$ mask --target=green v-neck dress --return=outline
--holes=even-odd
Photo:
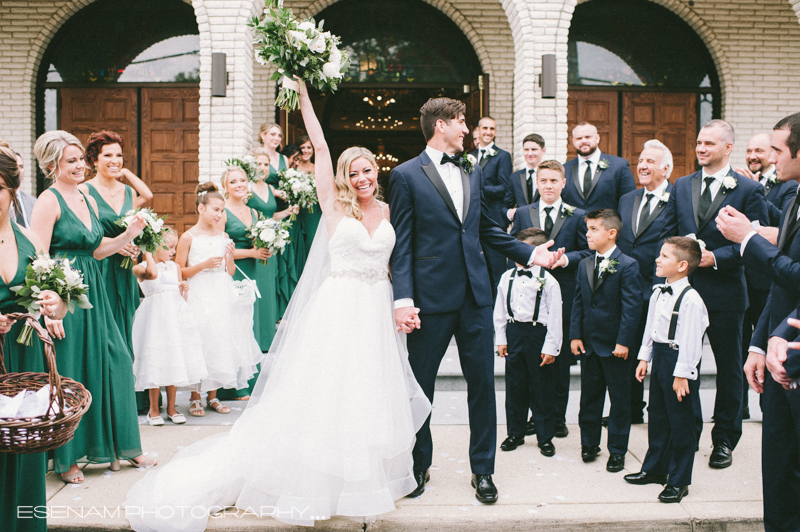
[[[75,260],[74,267],[82,271],[85,284],[89,286],[87,296],[94,308],[86,310],[78,308],[64,317],[63,324],[66,335],[64,339],[54,339],[60,374],[82,383],[92,393],[92,404],[82,419],[73,439],[54,451],[54,468],[57,473],[67,472],[72,465],[80,461],[107,463],[116,459],[132,459],[142,454],[135,400],[132,357],[114,319],[113,311],[106,291],[101,262],[93,258],[93,253],[103,240],[103,229],[92,208],[88,205],[92,223],[89,230],[71,209],[58,191],[50,188],[60,204],[61,214],[53,229],[50,245],[50,256],[64,256]]]
[[[0,453],[0,513],[3,532],[44,532],[48,528],[44,517],[17,519],[17,507],[25,507],[31,509],[46,506],[45,478],[47,469],[47,453],[23,454]],[[33,335],[32,346],[19,345],[16,340],[25,324],[19,320],[5,337],[5,365],[8,372],[46,372],[42,344],[37,335]],[[17,225],[12,221],[19,256],[17,270],[11,281],[7,285],[0,276],[0,313],[25,312],[24,308],[15,303],[15,295],[9,288],[24,284],[27,267],[35,253],[35,247],[24,235]],[[35,512],[31,511],[26,515],[35,516]]]

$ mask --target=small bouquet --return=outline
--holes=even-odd
[[[278,221],[271,218],[264,218],[260,216],[248,229],[247,234],[251,240],[254,248],[266,249],[272,254],[283,251],[285,247],[291,240],[289,230],[291,223],[287,221]],[[268,260],[260,260],[261,264],[266,265]]]
[[[50,290],[58,294],[65,303],[69,312],[73,313],[76,305],[84,309],[89,309],[93,307],[86,294],[89,287],[83,283],[83,273],[72,267],[72,262],[66,258],[51,258],[42,251],[38,251],[35,257],[31,257],[32,262],[27,268],[24,284],[9,289],[17,295],[16,303],[24,307],[38,319],[40,315],[39,295],[42,291]],[[26,345],[31,345],[33,329],[26,323],[16,342]]]
[[[116,221],[115,224],[126,229],[134,217],[142,217],[146,222],[144,229],[137,237],[133,239],[133,244],[145,252],[154,253],[160,248],[163,248],[166,240],[164,234],[163,225],[166,219],[167,215],[160,217],[151,209],[147,208],[139,208],[128,211],[123,218]],[[121,264],[123,268],[131,269],[134,265],[133,260],[129,257],[125,257]]]
[[[283,0],[268,0],[262,21],[254,16],[249,25],[253,29],[257,60],[262,64],[272,63],[278,68],[271,78],[271,82],[282,78],[282,87],[276,100],[276,106],[289,112],[299,108],[299,87],[294,76],[322,92],[335,91],[349,66],[349,59],[344,57],[338,47],[340,39],[329,32],[322,32],[323,21],[318,26],[312,18],[297,22],[291,9],[283,8]]]
[[[287,193],[286,200],[290,205],[297,205],[301,208],[306,208],[313,214],[313,205],[318,203],[317,193],[313,174],[289,168],[280,172],[279,177],[278,189]],[[296,214],[291,214],[290,218],[293,222],[296,218]]]

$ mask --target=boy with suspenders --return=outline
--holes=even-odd
[[[702,299],[689,283],[688,277],[699,265],[702,255],[700,243],[690,237],[672,237],[665,240],[656,263],[656,276],[666,278],[666,285],[656,285],[649,305],[643,343],[638,356],[637,379],[642,382],[647,372],[648,362],[652,361],[648,430],[649,448],[640,472],[624,476],[625,480],[633,484],[667,484],[659,496],[660,502],[677,503],[688,494],[697,441],[697,432],[692,400],[699,390],[699,376],[698,367],[702,353],[702,339],[709,322],[707,310]]]

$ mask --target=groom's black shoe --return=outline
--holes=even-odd
[[[519,446],[524,444],[524,437],[509,436],[501,443],[501,449],[504,451],[510,451],[514,450]]]
[[[425,471],[415,471],[413,472],[415,480],[417,481],[417,488],[413,491],[406,496],[412,498],[416,498],[420,496],[424,493],[425,489],[425,485],[430,479],[430,474],[429,469]]]
[[[497,502],[498,498],[498,492],[492,480],[491,475],[479,474],[473,474],[471,484],[473,488],[476,488],[476,497],[480,502],[490,504]]]

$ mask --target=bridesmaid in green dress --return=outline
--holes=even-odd
[[[9,289],[24,283],[27,268],[36,252],[42,248],[35,234],[11,221],[9,214],[15,192],[20,184],[15,155],[8,148],[0,147],[0,342],[5,334],[4,364],[8,372],[46,372],[42,345],[35,333],[32,345],[27,347],[15,342],[25,323],[8,320],[4,314],[26,311],[15,303],[16,295]],[[33,512],[33,508],[46,506],[46,495],[45,480],[47,468],[47,455],[43,452],[31,454],[0,453],[0,516],[6,516],[2,519],[4,532],[44,532],[47,528],[46,518]],[[66,312],[66,307],[54,292],[46,291],[39,295],[43,314],[61,318]],[[28,515],[32,518],[17,518],[18,507],[29,509]]]
[[[304,243],[306,250],[306,255],[310,251],[322,213],[318,204],[313,205],[313,212],[309,212],[309,209],[302,209],[297,217],[300,219],[303,233]],[[297,169],[301,171],[315,175],[314,148],[308,136],[302,135],[296,139],[300,149],[300,154],[297,160]],[[298,261],[298,266],[301,273],[305,265],[305,259],[308,256],[304,256],[302,264]]]
[[[298,268],[298,261],[304,263],[306,254],[305,242],[302,235],[302,221],[298,218],[292,224],[290,231],[291,241],[285,248],[278,258],[278,317],[282,317],[301,274],[301,269]],[[279,173],[288,167],[286,157],[278,152],[283,136],[279,125],[272,123],[266,123],[261,126],[260,139],[264,152],[269,159],[269,172],[266,178],[266,183],[275,188],[279,181]],[[288,207],[296,209],[296,206],[290,206],[284,202],[285,196],[284,192],[272,190],[279,200],[277,208],[282,210]],[[248,205],[260,210],[258,206],[248,202]]]
[[[268,250],[253,248],[246,231],[258,218],[258,211],[246,205],[249,194],[247,178],[244,171],[236,166],[225,171],[221,179],[222,189],[226,199],[226,212],[225,231],[235,244],[234,258],[237,269],[233,279],[243,280],[245,275],[256,282],[261,297],[255,300],[253,320],[254,335],[262,351],[267,353],[276,332],[277,312],[277,259],[269,261],[271,255]],[[257,372],[248,383],[248,387],[239,390],[223,389],[218,391],[218,398],[226,400],[248,400],[258,376]],[[276,206],[272,197],[272,212]],[[260,264],[261,259],[267,261],[266,265]]]
[[[122,233],[124,229],[114,223],[132,209],[146,206],[152,199],[152,193],[145,183],[130,171],[123,167],[123,138],[116,133],[107,130],[90,135],[86,148],[86,155],[91,172],[96,176],[79,187],[82,192],[90,194],[98,204],[99,213],[98,217],[106,237],[113,238]],[[118,328],[132,354],[131,332],[135,312],[140,302],[139,287],[131,269],[122,267],[122,263],[127,257],[135,260],[138,255],[138,250],[132,243],[127,245],[119,252],[103,260],[101,266],[106,285],[106,289]],[[149,398],[147,392],[138,392],[136,396],[137,400],[137,410],[141,412],[149,409]],[[124,184],[123,179],[127,181],[131,186]]]
[[[51,254],[75,259],[75,267],[82,271],[92,309],[86,310],[78,308],[62,320],[45,320],[56,347],[60,373],[82,383],[93,395],[92,405],[83,418],[72,440],[54,451],[54,468],[66,482],[79,483],[84,479],[77,462],[111,463],[112,470],[118,469],[121,458],[137,466],[156,465],[142,454],[135,400],[131,355],[115,321],[101,269],[101,260],[118,252],[142,231],[145,222],[137,217],[124,232],[114,238],[104,238],[103,229],[97,217],[98,207],[93,197],[84,195],[78,187],[85,177],[84,149],[76,137],[66,132],[57,130],[45,133],[36,142],[34,150],[39,166],[47,178],[54,179],[53,185],[39,196],[33,211],[31,227]]]

